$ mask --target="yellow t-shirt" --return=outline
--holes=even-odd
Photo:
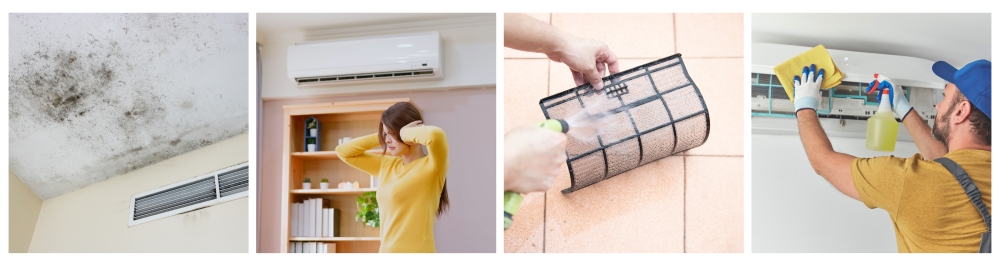
[[[932,160],[925,160],[919,153],[909,158],[892,157],[858,158],[853,160],[851,170],[854,184],[864,204],[871,209],[880,208],[887,211],[894,225],[898,251],[902,253],[915,252],[978,252],[981,236],[987,229],[982,216],[967,196],[960,184],[944,166]],[[944,156],[954,161],[965,170],[981,192],[983,200],[987,207],[991,207],[991,151],[965,149],[950,152]]]
[[[418,143],[427,146],[428,155],[404,165],[401,158],[387,155],[365,153],[365,151],[380,145],[377,134],[373,134],[355,139],[337,147],[336,151],[345,163],[377,177],[379,181],[376,197],[379,205],[380,231],[381,244],[379,252],[436,252],[433,229],[439,202],[448,169],[448,147],[445,134],[440,128],[432,126],[421,126],[401,129],[400,137],[405,141]]]

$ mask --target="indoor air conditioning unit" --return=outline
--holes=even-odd
[[[947,82],[935,75],[931,69],[933,61],[912,57],[826,49],[844,76],[840,85],[831,89],[823,90],[820,108],[817,112],[821,123],[829,136],[864,138],[866,131],[866,120],[878,109],[876,94],[867,94],[865,90],[876,74],[884,75],[903,86],[906,96],[917,114],[932,125],[937,112],[934,106],[943,98],[942,93]],[[810,47],[763,43],[752,43],[751,80],[751,99],[752,133],[761,134],[797,135],[797,123],[794,119],[794,107],[773,71],[774,67],[812,48]],[[900,126],[898,140],[911,140],[904,127]]]
[[[292,45],[288,48],[287,61],[288,77],[299,86],[326,84],[368,82],[390,80],[422,80],[443,78],[443,50],[442,39],[437,31],[429,32],[315,42]]]

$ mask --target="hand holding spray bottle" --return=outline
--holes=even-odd
[[[893,98],[896,97],[893,85],[889,82],[887,77],[883,77],[880,83],[879,75],[875,74],[876,81],[871,82],[868,93],[870,94],[874,92],[881,94],[878,97],[880,103],[877,111],[867,120],[866,148],[871,150],[885,152],[893,152],[894,150],[899,124],[893,116],[892,105]],[[909,109],[908,102],[907,105],[907,112]]]

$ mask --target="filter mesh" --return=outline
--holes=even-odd
[[[568,163],[572,186],[562,191],[569,193],[618,175],[640,166],[701,145],[706,141],[710,130],[710,119],[704,100],[698,88],[688,75],[680,54],[671,56],[604,78],[604,89],[596,91],[588,84],[564,91],[541,100],[540,105],[547,119],[564,119],[585,109],[590,114],[611,112],[614,126],[607,126],[599,130],[596,140],[586,141],[570,137],[567,145]]]

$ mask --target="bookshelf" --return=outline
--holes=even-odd
[[[339,139],[345,137],[357,138],[377,132],[380,117],[383,111],[397,102],[410,102],[408,98],[295,105],[283,106],[283,151],[281,229],[280,243],[281,253],[288,253],[288,243],[303,241],[336,242],[336,253],[368,253],[377,252],[380,245],[378,228],[368,227],[355,220],[357,209],[355,202],[356,197],[367,192],[376,191],[371,186],[369,175],[353,168],[341,161],[335,150]],[[340,209],[340,237],[291,237],[291,204],[313,198],[324,198],[330,200],[330,207]],[[315,153],[303,151],[305,120],[313,116],[322,123],[319,133],[322,140]],[[358,181],[362,189],[336,189],[337,183]],[[322,178],[328,178],[331,189],[319,190],[319,183]],[[312,180],[312,189],[302,189],[302,182],[306,177]],[[367,152],[381,154],[381,148]]]

